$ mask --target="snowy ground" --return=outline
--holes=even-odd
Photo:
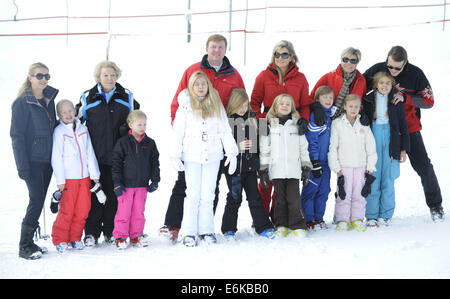
[[[9,135],[10,107],[31,63],[41,61],[49,66],[52,77],[50,85],[61,89],[57,100],[64,98],[77,102],[81,92],[95,85],[92,75],[95,64],[105,58],[107,36],[35,37],[0,37],[0,83],[0,97],[5,102],[0,133],[3,170],[0,174],[0,278],[259,278],[450,278],[450,221],[432,223],[420,182],[408,161],[401,166],[401,176],[396,182],[397,207],[390,227],[367,230],[363,233],[349,232],[339,233],[333,229],[312,233],[303,241],[293,238],[266,240],[254,235],[250,229],[251,218],[245,201],[239,215],[237,242],[227,243],[219,234],[227,187],[223,178],[221,182],[221,195],[215,219],[219,242],[213,246],[202,245],[195,248],[173,245],[158,236],[158,229],[162,224],[176,173],[169,165],[167,153],[170,126],[169,107],[183,70],[202,57],[209,32],[228,30],[228,14],[219,14],[210,16],[194,15],[192,32],[208,32],[194,35],[190,44],[186,42],[184,17],[123,20],[112,20],[111,29],[114,33],[139,33],[139,36],[119,36],[111,39],[110,58],[122,68],[124,74],[118,81],[132,91],[149,117],[148,134],[155,139],[161,153],[161,181],[159,190],[149,196],[146,208],[146,233],[150,236],[151,246],[139,249],[130,248],[122,252],[106,246],[58,255],[50,240],[37,242],[49,248],[49,253],[38,261],[27,261],[17,257],[20,226],[28,202],[26,185],[17,176]],[[393,27],[365,30],[349,30],[355,28],[409,24],[442,19],[442,7],[429,8],[324,10],[273,9],[249,13],[248,30],[267,30],[260,34],[247,34],[247,58],[244,65],[244,34],[233,33],[227,56],[243,77],[250,95],[256,75],[267,66],[274,44],[283,38],[292,41],[300,58],[300,70],[305,73],[311,88],[323,74],[338,66],[341,51],[350,45],[362,50],[362,60],[357,68],[363,72],[374,63],[384,60],[391,46],[399,44],[407,49],[411,62],[424,70],[433,88],[436,102],[432,110],[422,110],[423,136],[441,186],[444,211],[450,212],[448,180],[450,176],[448,118],[450,91],[448,84],[450,80],[450,29],[442,30],[442,23]],[[161,14],[171,12],[186,12],[185,1],[170,1],[172,7],[149,8],[147,2],[135,0],[122,5],[117,1],[112,1],[111,15]],[[48,21],[0,22],[0,33],[66,32],[66,20],[46,20]],[[67,14],[63,1],[19,1],[19,18]],[[69,2],[70,15],[107,15],[109,0]],[[75,20],[69,22],[69,32],[107,31],[107,20]],[[228,1],[199,1],[192,1],[192,11],[228,10]],[[374,5],[421,4],[425,1],[347,1],[342,5]],[[0,19],[11,19],[16,12],[12,3],[1,1]],[[50,211],[48,199],[45,204],[47,233],[51,235],[51,227],[55,217]],[[237,13],[233,20],[233,29],[244,29],[245,14]],[[267,5],[307,5],[306,1],[267,1]],[[334,209],[334,201],[331,193],[324,220],[331,222]],[[249,1],[249,7],[262,7],[261,1]],[[334,1],[315,1],[316,5],[334,5]],[[245,3],[233,3],[234,9],[245,8]],[[56,187],[52,180],[49,197]],[[84,8],[88,2],[91,8],[88,13]]]

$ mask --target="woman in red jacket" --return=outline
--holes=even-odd
[[[341,62],[338,66],[335,71],[330,72],[321,77],[312,90],[310,95],[313,95],[318,87],[325,85],[330,86],[334,92],[334,104],[337,109],[333,117],[333,119],[342,114],[344,99],[348,94],[356,94],[361,98],[363,98],[366,92],[366,83],[365,79],[362,75],[356,68],[361,59],[361,54],[360,50],[350,47],[344,50],[341,54]],[[316,114],[316,103],[310,106],[314,113],[316,124],[320,126],[326,122],[326,117],[319,103],[317,113],[323,112],[323,118]]]
[[[299,71],[297,64],[298,58],[291,42],[283,40],[275,45],[269,66],[257,76],[251,96],[251,100],[250,104],[253,111],[255,111],[258,119],[266,117],[266,113],[270,108],[275,98],[280,94],[287,93],[293,97],[296,109],[299,111],[301,118],[299,122],[299,133],[304,134],[310,114],[310,105],[314,102],[309,95],[309,86],[305,75]],[[267,188],[263,188],[260,183],[258,187],[262,197],[265,210],[269,213],[271,198],[272,185],[271,182]]]

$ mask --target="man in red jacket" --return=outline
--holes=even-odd
[[[432,90],[427,78],[421,69],[409,63],[407,59],[407,52],[402,46],[394,46],[390,50],[386,61],[375,64],[363,74],[367,81],[367,85],[371,87],[373,76],[380,71],[388,72],[395,78],[397,94],[394,97],[394,104],[402,103],[405,109],[410,139],[410,151],[407,152],[412,166],[421,179],[425,195],[426,203],[430,209],[431,215],[433,220],[442,220],[444,214],[442,206],[442,197],[438,181],[424,145],[422,137],[420,132],[422,128],[420,120],[420,109],[426,109],[431,108],[434,104],[434,98]]]
[[[181,91],[187,88],[190,76],[197,71],[201,71],[205,73],[213,86],[218,92],[225,108],[228,103],[229,97],[233,89],[238,88],[245,88],[244,83],[239,73],[230,63],[227,57],[225,56],[226,52],[227,42],[226,38],[218,34],[214,34],[208,38],[206,45],[206,52],[201,61],[192,65],[186,69],[183,75],[171,104],[171,119],[173,123],[178,107],[178,96]],[[178,172],[178,178],[173,189],[166,214],[164,226],[160,230],[160,234],[169,235],[172,241],[176,241],[181,224],[183,213],[183,208],[186,186],[184,171]],[[219,189],[218,188],[223,166],[223,161],[222,161],[217,180],[216,195],[214,202],[214,212],[217,206]]]

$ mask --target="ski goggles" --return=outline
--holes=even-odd
[[[50,74],[46,73],[48,74],[37,73],[36,75],[32,75],[32,77],[36,77],[38,80],[42,80],[44,77],[47,81],[50,80],[51,77]]]

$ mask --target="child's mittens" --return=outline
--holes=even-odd
[[[297,123],[298,129],[298,134],[300,135],[304,135],[307,131],[308,125],[308,121],[304,118],[300,118]]]
[[[182,163],[181,159],[177,158],[171,158],[170,160],[173,167],[176,171],[181,172],[179,171],[183,171],[185,170],[183,162]]]
[[[101,188],[101,184],[102,183],[98,182],[90,189],[90,192],[95,193],[96,196],[98,201],[102,204],[105,204],[107,198],[102,189]]]
[[[232,155],[231,156],[227,156],[226,161],[225,159],[224,166],[225,166],[229,165],[228,172],[231,176],[236,170],[237,164],[237,160],[236,156]]]
[[[259,170],[258,172],[260,180],[261,186],[265,189],[267,189],[269,186],[270,179],[269,178],[268,169],[266,168],[267,169]]]
[[[338,183],[337,181],[338,189],[338,194],[341,200],[344,200],[346,196],[346,191],[345,193],[344,185],[345,181],[344,180],[344,176],[342,175],[338,177]]]
[[[147,191],[150,193],[151,193],[157,190],[158,188],[158,182],[153,182],[147,187]]]
[[[127,191],[126,190],[124,186],[120,183],[114,183],[114,188],[113,190],[116,196],[117,197],[118,197],[122,196],[123,192]]]
[[[371,185],[376,179],[376,177],[368,173],[365,174],[366,179],[365,183],[361,191],[361,195],[364,197],[367,197],[371,192]]]
[[[320,178],[322,176],[323,172],[323,168],[322,168],[320,160],[314,160],[312,161],[313,169],[312,167],[312,172],[315,178]]]
[[[50,209],[53,214],[56,214],[58,211],[59,203],[62,197],[62,192],[59,190],[58,190],[53,193],[50,206]]]
[[[310,105],[311,112],[312,111],[314,114],[314,120],[316,125],[318,126],[322,126],[327,123],[327,118],[326,114],[321,105],[319,102],[315,102]]]
[[[301,169],[301,179],[303,186],[306,186],[308,184],[311,168],[306,166],[303,166]]]

